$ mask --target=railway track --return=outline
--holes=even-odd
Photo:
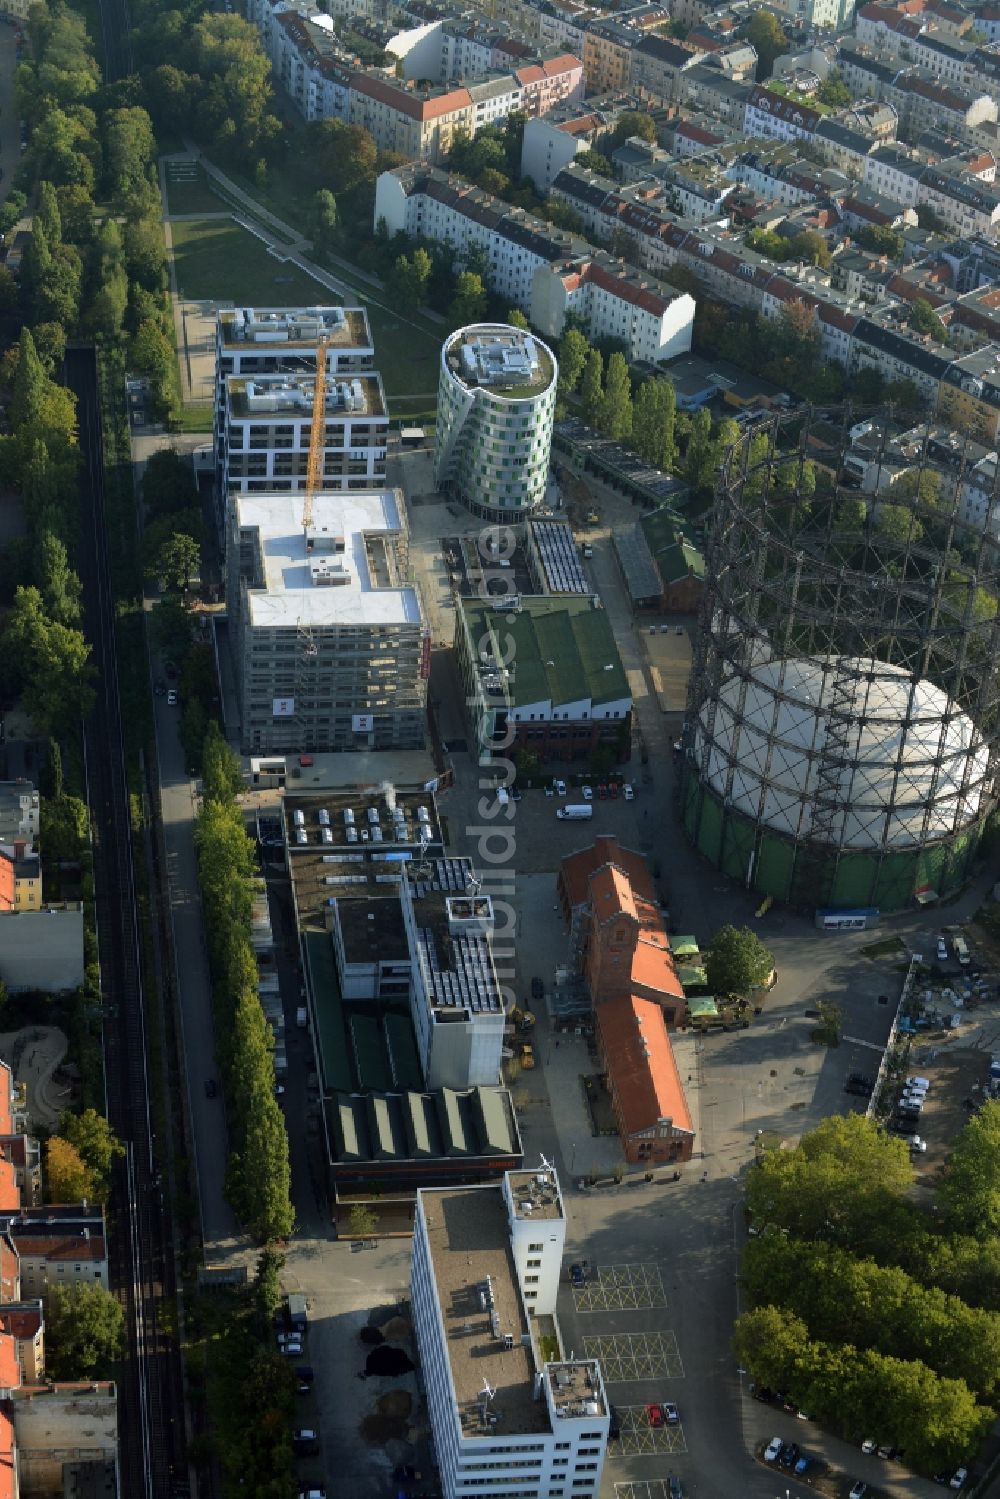
[[[109,554],[96,357],[92,348],[78,348],[66,353],[66,382],[77,398],[82,462],[80,476],[81,536],[78,561],[84,596],[84,622],[97,673],[95,706],[83,727],[87,785],[94,844],[95,899],[102,992],[105,1007],[104,1044],[107,1111],[111,1126],[126,1145],[126,1155],[115,1174],[109,1215],[111,1284],[126,1310],[127,1352],[119,1388],[119,1429],[123,1499],[184,1499],[188,1494],[182,1374],[179,1351],[162,1312],[175,1291],[172,1247],[163,1204],[152,1113],[146,1009],[125,754],[120,704],[114,598]]]

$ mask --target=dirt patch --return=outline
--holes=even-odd
[[[392,1419],[376,1414],[366,1416],[362,1421],[359,1429],[363,1440],[370,1445],[383,1447],[391,1441],[401,1442],[406,1440],[408,1425],[405,1419]]]
[[[376,1403],[378,1415],[392,1419],[408,1419],[412,1412],[413,1406],[413,1397],[408,1391],[391,1391],[379,1397]]]

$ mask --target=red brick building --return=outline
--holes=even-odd
[[[625,1158],[631,1165],[689,1160],[693,1152],[694,1130],[667,1029],[683,1021],[686,1005],[667,935],[655,898],[655,886],[643,856],[621,847],[615,837],[602,837],[589,849],[570,856],[563,863],[558,879],[559,899],[572,934],[572,960],[587,982],[604,1074]]]

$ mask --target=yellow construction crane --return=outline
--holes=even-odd
[[[325,399],[327,339],[321,338],[317,345],[314,394],[302,524],[307,535],[312,526],[315,494],[321,488],[325,439]]]

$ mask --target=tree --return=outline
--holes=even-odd
[[[590,351],[590,345],[582,333],[575,328],[569,326],[563,334],[558,347],[559,383],[560,390],[565,393],[575,391],[584,372]]]
[[[827,77],[821,83],[816,93],[819,102],[831,108],[840,108],[851,104],[853,96],[839,69],[831,69]]]
[[[906,1146],[897,1138],[886,1135],[874,1122],[858,1114],[830,1117],[804,1136],[795,1150],[764,1153],[747,1179],[747,1205],[756,1224],[787,1231],[791,1236],[839,1244],[877,1259],[896,1257],[894,1248],[914,1233],[915,1211],[905,1200],[914,1176]]]
[[[36,578],[46,611],[50,618],[66,626],[73,626],[79,623],[81,612],[81,585],[79,577],[71,568],[63,541],[49,530],[44,530],[37,543]]]
[[[675,427],[676,413],[676,396],[673,382],[659,376],[641,382],[635,401],[633,416],[632,444],[636,452],[648,463],[662,470],[670,470],[676,461]]]
[[[591,349],[587,356],[580,383],[580,395],[585,421],[591,425],[595,424],[603,397],[603,358],[598,350]]]
[[[418,248],[412,256],[400,255],[396,260],[386,280],[386,288],[398,308],[405,313],[414,311],[424,299],[432,268],[431,258],[425,250]]]
[[[604,393],[597,412],[597,427],[612,439],[620,441],[627,439],[631,434],[633,421],[631,387],[627,362],[621,353],[613,353],[608,362]]]
[[[67,1140],[57,1135],[51,1137],[45,1144],[45,1161],[46,1195],[51,1203],[78,1203],[85,1199],[93,1200],[95,1195],[95,1182],[77,1147]]]
[[[322,252],[330,251],[335,237],[338,219],[337,202],[332,192],[325,188],[317,191],[313,197],[309,213],[309,233],[315,248]]]
[[[124,1346],[124,1311],[117,1298],[97,1283],[66,1285],[56,1283],[49,1286],[45,1296],[46,1347],[46,1371],[49,1377],[59,1380],[83,1380],[111,1374]]]
[[[716,451],[711,439],[711,415],[707,408],[701,408],[692,419],[685,461],[685,476],[687,484],[696,497],[704,498],[711,492],[716,458]]]
[[[54,863],[78,861],[89,840],[89,815],[86,803],[78,798],[62,793],[55,793],[42,801],[40,815],[40,842],[46,859]]]
[[[863,227],[858,236],[858,242],[864,247],[879,255],[883,255],[892,260],[900,260],[904,254],[905,240],[902,232],[889,226],[871,225]]]
[[[378,1218],[376,1213],[368,1204],[357,1202],[351,1208],[348,1215],[348,1230],[351,1236],[357,1238],[369,1238],[373,1236],[378,1226]]]
[[[881,502],[876,507],[875,521],[876,527],[880,534],[901,546],[918,542],[923,534],[923,526],[911,510],[904,505]]]
[[[460,273],[456,280],[455,293],[450,306],[449,315],[454,326],[461,327],[481,322],[486,313],[487,303],[487,295],[481,276],[466,270]]]
[[[158,561],[158,569],[168,589],[179,592],[186,591],[191,578],[198,575],[201,560],[199,543],[193,536],[179,531],[174,533],[161,545]]]
[[[285,1264],[285,1256],[271,1249],[264,1249],[258,1257],[254,1289],[254,1294],[262,1319],[269,1324],[281,1305],[282,1295],[280,1276]]]
[[[713,939],[706,958],[706,973],[710,990],[717,995],[733,994],[746,995],[754,988],[764,986],[774,969],[774,956],[749,927],[738,928],[727,924],[718,931]]]
[[[114,1161],[125,1154],[124,1146],[114,1134],[107,1120],[93,1108],[87,1108],[79,1115],[66,1111],[59,1121],[60,1136],[74,1147],[88,1170],[100,1201],[106,1201],[110,1190],[110,1178]]]
[[[243,779],[240,759],[225,741],[216,723],[212,721],[208,726],[202,752],[202,779],[204,796],[223,802],[229,802],[243,789]]]
[[[46,615],[41,593],[35,588],[19,587],[4,626],[3,645],[18,665],[24,705],[37,726],[46,734],[75,725],[93,703],[93,669],[90,659],[90,647],[79,630],[61,624]]]
[[[917,297],[911,307],[908,320],[910,327],[919,334],[929,336],[940,342],[947,342],[947,329],[927,299]]]
[[[375,179],[378,162],[378,151],[373,137],[362,126],[346,124],[338,119],[329,118],[310,123],[297,132],[298,158],[302,174],[315,187],[328,189],[338,198]]]
[[[656,143],[656,127],[651,115],[643,112],[628,110],[620,115],[610,138],[610,151],[614,151],[630,138],[637,137],[646,142]]]
[[[200,503],[190,460],[171,449],[160,449],[147,460],[142,475],[142,496],[147,516],[168,516],[178,511],[193,509]]]
[[[940,1190],[940,1197],[951,1225],[960,1231],[985,1239],[1000,1232],[1000,1102],[987,1101],[961,1132],[954,1146]]]
[[[787,40],[780,23],[773,13],[765,9],[759,9],[754,12],[746,30],[746,37],[756,51],[758,60],[756,75],[757,81],[763,81],[771,75],[776,58],[787,49]]]
[[[506,319],[509,325],[520,329],[523,331],[530,331],[530,323],[528,319],[520,309],[513,308],[508,311]]]

